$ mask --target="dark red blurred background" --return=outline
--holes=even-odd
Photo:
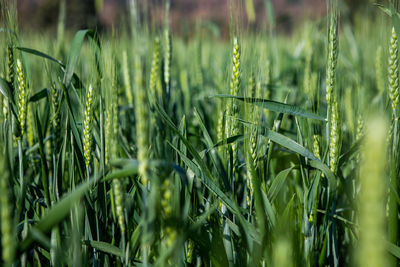
[[[257,29],[268,27],[269,21],[267,15],[267,2],[271,2],[274,11],[275,25],[278,30],[289,31],[296,23],[305,18],[318,19],[326,13],[327,5],[326,0],[252,0],[255,12],[255,21],[249,21],[246,5],[246,0],[170,0],[170,16],[171,26],[176,33],[181,33],[189,30],[200,21],[209,23],[218,29],[223,34],[229,31],[231,10],[234,15],[236,22],[245,27]],[[149,27],[156,27],[162,25],[164,19],[166,0],[66,0],[66,23],[67,29],[75,30],[80,28],[95,27],[102,30],[110,29],[114,26],[125,26],[129,24],[129,13],[133,3],[137,11],[139,21]],[[56,29],[60,0],[17,0],[20,28],[29,30],[36,29],[52,31]],[[366,5],[370,1],[364,0],[342,0],[339,4],[350,19],[356,11]]]

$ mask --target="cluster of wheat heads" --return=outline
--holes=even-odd
[[[310,21],[298,26],[289,34],[276,34],[273,30],[254,33],[232,26],[230,41],[212,37],[210,29],[199,27],[189,39],[182,38],[165,23],[149,32],[147,25],[135,20],[134,28],[102,34],[92,30],[80,30],[71,38],[65,28],[65,2],[61,1],[57,36],[29,34],[18,28],[16,8],[10,1],[3,1],[0,50],[4,60],[0,67],[0,195],[1,266],[326,266],[397,266],[399,256],[398,226],[399,126],[398,13],[394,7],[372,6],[372,13],[361,13],[351,24],[341,17],[336,5],[329,5],[327,18],[317,23]],[[272,7],[266,0],[266,8],[271,15]],[[203,37],[208,29],[211,36]]]

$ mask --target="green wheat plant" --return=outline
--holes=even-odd
[[[353,14],[346,9],[345,2],[327,1],[327,13],[315,14],[319,19],[303,17],[288,30],[282,31],[282,19],[274,1],[229,1],[229,27],[223,27],[217,22],[201,18],[194,24],[176,24],[178,4],[173,1],[129,1],[128,13],[117,17],[112,32],[106,28],[71,30],[68,20],[75,15],[68,1],[59,1],[57,31],[38,31],[18,24],[17,1],[1,0],[0,51],[4,59],[0,65],[0,236],[1,266],[333,266],[397,266],[400,258],[400,244],[398,236],[399,116],[398,26],[400,21],[396,3],[370,5]],[[100,13],[102,1],[95,1]]]

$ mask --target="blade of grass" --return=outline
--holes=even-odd
[[[255,127],[259,129],[259,133],[260,135],[270,139],[274,142],[282,146],[287,148],[292,151],[297,153],[309,159],[318,161],[319,159],[314,156],[311,152],[304,147],[299,144],[291,139],[283,135],[269,129],[269,128],[259,125],[254,124],[241,119],[239,119],[240,122],[246,126],[251,127]]]
[[[228,98],[236,99],[248,103],[279,113],[283,113],[298,116],[324,121],[326,120],[325,118],[312,112],[302,109],[296,106],[270,100],[264,99],[254,98],[235,96],[223,94],[220,94],[215,97]]]

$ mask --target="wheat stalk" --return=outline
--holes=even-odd
[[[383,54],[382,56],[383,51],[382,46],[379,46],[376,53],[376,61],[375,65],[376,71],[376,79],[377,87],[379,92],[382,93],[385,91],[385,87],[383,69]]]
[[[338,54],[337,43],[337,17],[336,13],[331,14],[329,31],[328,36],[328,61],[327,66],[326,89],[326,100],[328,104],[328,119],[329,141],[329,166],[332,172],[336,173],[339,154],[340,152],[340,133],[339,114],[338,95],[336,87],[336,71]]]
[[[136,129],[137,145],[138,149],[139,171],[143,185],[147,185],[149,178],[148,153],[149,145],[149,141],[148,137],[149,133],[149,109],[147,95],[142,83],[142,72],[140,58],[136,56],[135,61],[135,80],[136,88],[135,107]]]
[[[393,113],[394,117],[397,117],[397,108],[399,100],[399,80],[398,57],[398,46],[397,35],[395,31],[395,30],[394,26],[392,29],[392,33],[390,42],[389,53],[389,71],[388,69],[389,75],[389,96],[391,100],[392,108]]]
[[[387,131],[386,123],[381,116],[368,121],[368,126],[365,143],[365,151],[363,154],[363,160],[361,170],[360,180],[362,188],[358,197],[359,217],[359,223],[360,227],[358,247],[356,255],[358,266],[368,267],[369,266],[387,266],[384,236],[385,236],[385,216],[384,201],[386,189],[386,183],[383,178],[385,177],[385,157],[386,159],[385,139]]]
[[[33,106],[28,104],[27,107],[27,138],[29,146],[31,146],[31,148],[34,144],[34,133],[33,116]]]
[[[126,50],[124,50],[122,54],[122,64],[123,78],[126,96],[127,96],[128,103],[129,105],[133,104],[133,99],[132,90],[129,72],[128,58]]]
[[[13,47],[10,45],[8,45],[7,48],[7,80],[10,85],[13,85],[14,83],[14,56]]]
[[[84,154],[86,167],[88,167],[91,161],[92,143],[92,135],[91,130],[92,132],[93,111],[93,89],[92,85],[89,85],[89,87],[87,91],[86,104],[84,115],[85,115],[84,120],[84,132],[83,130],[84,139],[83,144],[84,142]]]
[[[11,212],[12,210],[11,200],[9,196],[10,192],[8,183],[9,175],[5,163],[5,155],[2,155],[0,162],[1,169],[3,172],[0,178],[0,223],[1,227],[0,229],[1,235],[2,257],[3,263],[7,266],[11,266],[14,258],[15,242],[15,238],[13,232],[13,224]],[[3,154],[4,149],[0,146],[1,153]]]
[[[160,41],[157,37],[154,42],[153,54],[151,66],[150,78],[149,87],[149,91],[155,99],[162,96],[162,92],[158,91],[157,84],[159,80],[160,74],[159,74],[160,54]]]
[[[230,84],[230,95],[237,96],[239,88],[240,77],[240,54],[238,41],[235,36],[233,43],[232,66],[232,70]],[[226,136],[234,136],[239,134],[239,123],[237,119],[239,112],[239,108],[235,101],[231,99],[228,109],[228,116],[226,126],[227,131]],[[238,149],[237,142],[233,142],[231,145],[233,158],[233,164],[232,168],[233,172],[233,178],[237,172],[236,168],[238,164]]]
[[[170,74],[171,68],[172,50],[172,46],[171,35],[169,29],[166,29],[164,32],[165,39],[164,48],[164,82],[166,86],[166,90],[168,94],[169,93],[170,87],[170,80],[171,72]]]
[[[17,58],[17,73],[18,79],[17,77],[18,85],[18,117],[20,125],[20,136],[24,135],[26,119],[27,111],[27,96],[25,80],[25,76],[22,65],[21,61]]]

